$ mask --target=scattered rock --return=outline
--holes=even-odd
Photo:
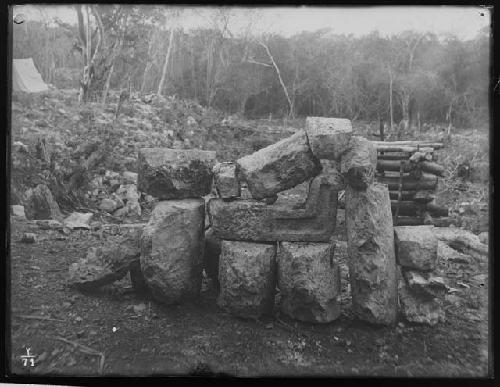
[[[431,270],[435,268],[437,263],[437,259],[438,241],[435,235],[435,228],[431,226],[422,225],[424,226],[398,226],[394,227],[394,237],[396,248],[396,256],[398,264],[404,267],[420,270]]]
[[[125,170],[122,174],[124,181],[127,183],[137,184],[138,176],[138,174],[134,172],[126,171]]]
[[[438,239],[444,242],[453,248],[465,254],[470,255],[479,260],[484,260],[488,255],[488,245],[481,243],[478,236],[468,231],[459,228],[443,227],[435,227],[434,233]]]
[[[90,223],[92,216],[93,218],[93,213],[84,213],[74,212],[64,219],[63,226],[70,229],[90,229]]]
[[[108,198],[104,198],[100,203],[99,205],[99,209],[106,212],[110,213],[114,211],[118,207],[117,203],[113,200]]]
[[[438,259],[441,261],[448,261],[452,262],[470,264],[472,261],[472,257],[468,255],[461,253],[450,247],[444,242],[438,240]]]
[[[62,223],[56,220],[50,219],[48,220],[36,220],[36,222],[35,222],[40,229],[45,230],[50,230],[48,229],[55,230],[61,230],[63,227]]]
[[[33,189],[29,189],[26,193],[26,198],[24,202],[25,212],[27,219],[61,219],[62,217],[58,204],[53,198],[52,194],[47,185],[41,184]]]
[[[262,199],[266,197],[271,197],[280,192],[295,186],[318,174],[321,170],[320,162],[315,158],[308,144],[307,136],[304,131],[300,131],[295,134],[278,142],[268,146],[258,151],[237,160],[242,179],[248,184],[248,188],[254,199]]]
[[[26,219],[25,211],[24,210],[24,206],[20,205],[11,205],[11,215],[13,215],[15,217],[22,219]]]
[[[138,189],[143,192],[153,195],[161,200],[170,199],[193,198],[201,197],[206,195],[210,192],[212,183],[212,167],[215,161],[216,153],[211,151],[171,149],[163,148],[144,148],[139,151],[139,160]]]
[[[489,233],[487,232],[481,232],[478,236],[480,242],[486,245],[488,245],[489,239]]]
[[[277,255],[278,275],[278,284],[281,295],[281,309],[283,313],[295,319],[308,322],[324,323],[332,321],[340,316],[340,276],[339,267],[334,258],[335,245],[330,243],[312,243],[280,242]]]
[[[432,298],[436,297],[439,298],[443,298],[449,289],[442,277],[438,276],[428,272],[421,272],[413,270],[403,270],[403,276],[405,280],[407,285],[412,292],[419,294],[426,295]]]
[[[21,239],[21,242],[24,243],[35,243],[37,242],[37,238],[36,234],[32,233],[24,233]]]
[[[394,248],[394,235],[388,186],[374,183],[364,191],[359,191],[348,185],[345,190],[346,202],[346,221],[349,262],[349,271],[352,293],[353,312],[359,318],[373,323],[386,324],[392,324],[396,321],[397,297],[396,262]]]
[[[350,140],[352,133],[352,125],[350,120],[346,119],[319,117],[307,117],[305,127],[310,146],[313,153],[318,159],[325,159],[338,160],[348,149]]]
[[[267,313],[271,313],[274,305],[274,297],[276,285],[276,246],[272,244],[253,243],[234,241],[222,241],[219,271],[220,293],[216,303],[225,310],[240,317],[256,319]]]
[[[143,275],[147,284],[153,295],[158,301],[168,304],[176,303],[182,300],[196,298],[199,294],[201,287],[204,240],[204,234],[205,204],[203,199],[183,199],[158,202],[153,210],[149,221],[143,230],[141,241],[141,266]]]

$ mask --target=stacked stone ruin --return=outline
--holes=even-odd
[[[399,268],[396,263],[394,232],[388,186],[374,181],[377,158],[376,148],[370,141],[353,135],[351,122],[346,119],[307,117],[305,128],[278,142],[233,162],[216,163],[215,152],[158,148],[142,149],[139,154],[138,189],[160,199],[142,233],[140,267],[135,270],[136,282],[143,281],[157,300],[170,304],[198,297],[201,286],[204,255],[206,273],[215,279],[219,291],[217,302],[221,308],[235,315],[247,318],[258,318],[273,311],[277,288],[280,295],[279,307],[282,313],[296,320],[320,323],[330,322],[340,317],[340,273],[334,234],[336,224],[338,191],[345,190],[346,225],[353,312],[359,319],[378,324],[391,324],[396,321],[398,309],[398,284],[404,301],[401,310],[404,314],[419,316],[424,308],[433,309],[441,317],[439,305],[431,294],[438,287],[432,273],[437,246],[412,242],[412,233],[400,228],[396,230]],[[290,206],[277,195],[302,183],[309,184],[307,197],[302,207]],[[210,193],[213,179],[217,195],[206,204],[210,227],[205,235],[205,202],[202,197]],[[428,286],[424,286],[427,297],[422,296],[421,284],[427,281]],[[422,245],[430,251],[422,257]],[[427,238],[427,231],[421,230],[420,237]],[[206,257],[216,257],[211,263]]]

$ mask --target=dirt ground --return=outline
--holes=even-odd
[[[200,298],[196,302],[175,306],[166,306],[134,293],[129,277],[89,294],[80,293],[66,284],[70,264],[85,256],[89,247],[105,244],[110,235],[93,231],[73,231],[69,236],[54,230],[41,230],[33,222],[11,220],[11,254],[10,258],[11,280],[11,372],[16,375],[121,376],[168,375],[300,376],[421,376],[486,377],[488,373],[488,265],[486,261],[440,262],[440,269],[445,272],[455,292],[446,296],[445,305],[447,321],[434,327],[413,325],[402,321],[392,327],[377,327],[355,320],[351,314],[346,261],[346,248],[342,217],[343,211],[339,210],[336,253],[342,267],[342,316],[330,324],[316,325],[295,322],[278,313],[261,321],[245,321],[225,313],[216,306],[216,293],[209,280],[205,280]],[[40,240],[34,244],[20,243],[23,232],[35,232]],[[35,357],[35,367],[23,366],[22,357],[27,347]]]

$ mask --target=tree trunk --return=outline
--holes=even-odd
[[[144,93],[147,77],[151,69],[152,65],[152,60],[151,55],[152,57],[153,37],[153,30],[150,31],[148,42],[148,54],[147,61],[143,75],[140,90],[141,93]]]
[[[389,75],[390,79],[389,86],[389,98],[390,118],[390,130],[392,134],[393,132],[394,123],[393,114],[393,78],[392,71],[393,70],[389,69]]]
[[[171,53],[172,49],[174,33],[174,28],[171,28],[170,32],[169,43],[169,44],[165,58],[165,60],[162,71],[162,75],[158,86],[157,95],[161,95],[164,85],[167,73],[168,66]]]

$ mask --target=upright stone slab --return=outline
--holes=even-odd
[[[57,203],[54,199],[50,190],[45,184],[41,184],[36,187],[27,191],[24,203],[26,218],[30,220],[47,219],[54,219],[58,220],[63,218],[59,207]]]
[[[437,263],[438,240],[434,231],[434,226],[421,225],[423,226],[400,226],[394,227],[394,231],[397,261],[399,265],[408,268],[427,271],[435,268]]]
[[[358,190],[365,190],[374,180],[377,161],[377,151],[372,142],[362,137],[355,136],[350,139],[348,151],[341,157],[340,168],[341,172],[345,178],[347,184]]]
[[[360,319],[379,324],[392,324],[396,320],[397,298],[396,265],[394,247],[394,236],[389,194],[387,186],[376,183],[371,185],[364,191],[358,191],[349,186],[345,189],[346,223],[349,260],[349,269],[352,293],[353,311]]]
[[[278,249],[277,257],[278,271],[278,284],[281,296],[281,303],[280,308],[282,312],[292,318],[306,322],[321,323],[326,323],[334,320],[340,316],[339,290],[340,286],[339,264],[334,260],[334,253],[335,245],[331,243],[312,243],[280,242]]]
[[[225,199],[235,198],[240,196],[241,192],[240,183],[237,176],[237,164],[230,162],[224,162],[222,163],[218,163],[214,166],[213,170],[214,174],[214,180],[218,196]]]
[[[158,202],[155,207],[147,224],[144,228],[141,239],[141,255],[140,259],[143,276],[153,296],[160,302],[170,304],[197,297],[201,288],[203,251],[204,245],[204,213],[205,205],[203,199],[184,199]]]
[[[174,149],[162,148],[144,148],[139,150],[138,161],[139,165],[138,170],[138,190],[154,196],[161,200],[172,199],[191,198],[195,198],[207,195],[211,191],[212,177],[212,169],[216,156],[216,152],[212,151]]]
[[[321,166],[319,160],[315,158],[308,144],[307,136],[304,131],[299,131],[293,135],[278,142],[237,160],[242,179],[247,182],[249,191],[254,199],[261,199],[273,196],[279,192],[293,187],[318,174],[321,170]]]
[[[217,302],[221,308],[235,315],[246,318],[256,319],[265,314],[271,313],[273,308],[276,283],[276,244],[269,244],[229,241],[222,241],[219,269],[220,292]]]
[[[312,152],[319,159],[323,159],[338,160],[344,152],[348,150],[350,140],[352,133],[352,125],[350,120],[346,119],[319,117],[306,117],[306,123],[305,130],[307,134]]]

